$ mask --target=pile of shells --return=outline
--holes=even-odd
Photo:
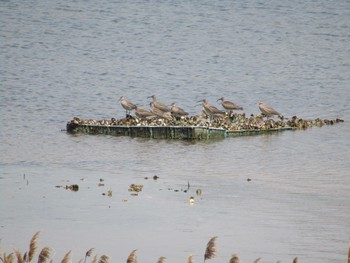
[[[288,119],[281,116],[275,119],[266,117],[263,115],[255,115],[251,114],[248,118],[245,113],[241,114],[230,112],[225,112],[227,114],[210,119],[204,115],[190,116],[174,117],[170,120],[159,118],[154,118],[145,120],[132,116],[128,116],[127,118],[119,119],[112,118],[111,120],[96,120],[90,119],[86,120],[82,120],[76,117],[67,124],[74,125],[90,125],[113,126],[181,126],[179,127],[188,126],[204,126],[216,128],[222,128],[228,131],[253,130],[265,130],[280,129],[286,127],[297,129],[304,129],[315,126],[331,125],[345,121],[341,119],[337,119],[331,120],[318,118],[313,120],[305,120],[294,116]]]

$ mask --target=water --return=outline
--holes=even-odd
[[[94,247],[96,253],[110,255],[113,261],[124,261],[133,249],[138,249],[139,262],[154,262],[161,256],[166,256],[168,262],[185,261],[190,254],[197,263],[202,260],[206,244],[212,236],[218,236],[218,257],[211,262],[227,262],[233,253],[238,253],[244,263],[261,256],[264,262],[291,262],[296,255],[303,262],[345,262],[350,233],[350,139],[350,44],[350,5],[348,1],[281,2],[277,1],[71,1],[0,1],[0,92],[1,121],[0,136],[0,231],[1,247],[9,253],[14,246],[23,251],[27,250],[31,236],[38,230],[42,231],[39,248],[50,244],[56,251],[54,261],[59,262],[67,251],[73,249],[73,262],[78,262],[89,248]],[[191,114],[198,114],[201,110],[196,101],[206,98],[212,103],[222,96],[243,106],[247,114],[258,113],[258,100],[264,101],[286,115],[307,118],[343,118],[345,123],[337,125],[272,135],[236,138],[206,142],[190,142],[103,136],[70,136],[64,131],[66,122],[74,117],[98,119],[122,118],[125,113],[117,100],[122,95],[146,109],[151,94],[167,104],[175,102]],[[143,191],[137,196],[131,196],[127,189],[131,183],[144,184]],[[78,183],[79,191],[75,192],[55,187]],[[190,196],[195,196],[195,204],[190,207],[188,200]],[[101,195],[111,189],[113,197]],[[202,196],[196,196],[196,189],[202,189]],[[103,178],[105,186],[97,186]],[[160,180],[151,179],[157,174]]]

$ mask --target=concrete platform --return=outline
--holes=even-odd
[[[228,137],[233,137],[273,133],[293,129],[290,127],[285,127],[277,129],[261,130],[250,130],[228,131],[224,129],[200,126],[129,126],[97,125],[75,124],[71,122],[67,124],[67,132],[73,134],[100,134],[116,136],[124,136],[159,139],[178,139],[193,140],[216,139],[222,139]]]

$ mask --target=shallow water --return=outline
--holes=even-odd
[[[283,3],[276,1],[203,1],[181,2],[150,1],[128,2],[111,1],[62,3],[53,1],[0,1],[0,11],[1,113],[0,142],[0,231],[1,247],[9,252],[14,246],[25,252],[33,234],[41,229],[40,245],[52,245],[55,250],[55,261],[60,261],[68,250],[73,249],[73,261],[78,262],[92,246],[98,254],[109,254],[114,261],[125,260],[132,249],[137,249],[139,261],[156,261],[159,256],[166,256],[168,262],[185,261],[191,253],[197,263],[202,260],[206,244],[212,236],[218,236],[218,257],[211,262],[227,262],[232,253],[238,253],[244,263],[261,256],[264,262],[291,262],[296,255],[303,262],[345,262],[350,233],[350,142],[349,138],[350,100],[350,3],[338,0],[336,4],[326,1]],[[272,105],[286,116],[296,115],[302,118],[343,118],[345,123],[299,131],[287,131],[274,135],[228,138],[224,140],[191,142],[103,136],[71,136],[64,131],[66,122],[74,117],[98,119],[122,118],[125,113],[117,100],[122,95],[146,109],[152,93],[168,104],[174,101],[192,114],[199,114],[201,110],[196,101],[206,98],[213,103],[222,96],[244,107],[245,114],[258,113],[257,103],[260,99]],[[143,191],[137,196],[131,196],[128,188],[131,183],[144,184]],[[55,187],[78,184],[79,191],[75,192]],[[112,197],[101,195],[110,189],[114,192]],[[195,203],[192,207],[187,200],[195,196]],[[196,196],[196,188],[202,190],[202,196]],[[103,178],[105,186],[97,186]],[[161,178],[153,181],[154,174]]]

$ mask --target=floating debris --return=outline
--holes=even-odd
[[[70,190],[76,192],[79,190],[79,185],[75,184],[71,185],[64,185],[66,186],[57,185],[54,187],[59,188],[63,188],[67,190]]]
[[[192,205],[193,205],[195,201],[193,196],[192,195],[189,199],[189,204]]]
[[[131,184],[129,187],[128,191],[132,192],[136,192],[137,193],[142,191],[143,187],[143,185],[139,184]]]

